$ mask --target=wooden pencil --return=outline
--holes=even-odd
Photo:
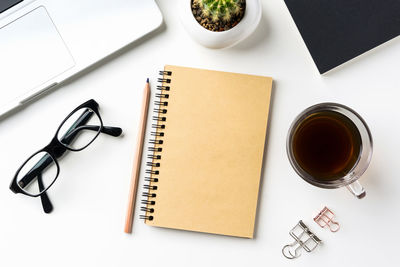
[[[132,233],[132,227],[134,215],[136,198],[137,193],[138,181],[139,178],[141,161],[144,142],[145,133],[147,118],[150,96],[150,88],[149,79],[147,79],[143,94],[143,98],[141,115],[141,119],[139,128],[134,161],[130,188],[128,206],[125,224],[125,230],[124,228],[125,233]]]

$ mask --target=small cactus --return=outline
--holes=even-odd
[[[210,17],[214,22],[220,20],[229,21],[233,15],[238,15],[243,8],[244,4],[245,4],[245,0],[193,0],[193,3],[198,5],[203,14],[204,17]]]

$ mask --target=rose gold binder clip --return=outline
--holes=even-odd
[[[293,243],[286,245],[282,248],[282,252],[285,257],[289,259],[293,259],[298,258],[301,254],[301,250],[303,249],[307,252],[312,252],[322,241],[312,232],[309,229],[303,222],[301,219],[296,226],[289,232],[290,236],[295,240]]]
[[[319,226],[323,228],[326,226],[328,226],[331,232],[337,232],[340,228],[340,226],[338,222],[334,221],[335,214],[329,209],[325,206],[314,219],[314,220]]]

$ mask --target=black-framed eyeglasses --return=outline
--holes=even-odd
[[[10,189],[15,193],[21,193],[28,196],[35,197],[40,196],[44,212],[49,213],[54,209],[46,193],[47,190],[51,187],[58,177],[60,170],[58,160],[64,155],[66,151],[81,151],[87,147],[102,133],[116,137],[122,135],[122,129],[117,127],[104,126],[98,109],[99,107],[98,103],[92,99],[79,106],[68,115],[59,126],[55,135],[49,144],[42,149],[35,153],[25,161],[17,171],[10,185]]]

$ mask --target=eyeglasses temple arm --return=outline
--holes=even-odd
[[[90,125],[83,125],[76,128],[72,131],[67,133],[63,138],[62,143],[66,144],[70,144],[71,142],[76,136],[79,132],[84,130],[99,131],[100,126]],[[122,133],[122,129],[118,127],[107,126],[103,126],[100,131],[105,134],[116,137],[120,136]]]
[[[115,137],[117,137],[121,135],[123,131],[122,128],[118,127],[108,126],[103,126],[101,130],[102,133]]]
[[[45,213],[49,213],[53,210],[53,206],[46,192],[43,192],[40,196],[43,209]],[[37,176],[38,184],[39,188],[39,192],[41,192],[45,190],[45,188],[43,182],[42,175],[40,172]]]

